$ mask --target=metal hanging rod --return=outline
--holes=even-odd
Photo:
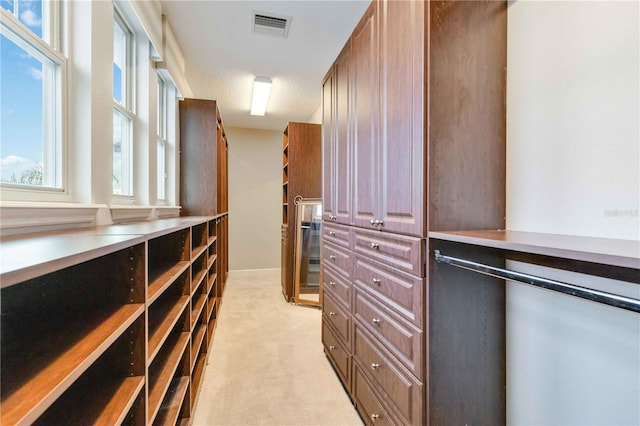
[[[450,256],[442,255],[439,250],[436,250],[434,256],[436,261],[449,264],[453,266],[490,276],[519,282],[554,291],[599,303],[608,305],[622,309],[640,313],[640,300],[571,284],[548,279],[532,275],[491,266]]]

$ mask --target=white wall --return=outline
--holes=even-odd
[[[519,1],[511,4],[508,11],[507,228],[516,230],[640,240],[640,209],[639,62],[639,2],[573,2]],[[605,425],[640,424],[640,315],[630,313],[514,283],[507,285],[507,422],[516,425],[575,425],[596,424]],[[514,263],[510,267],[548,277],[640,297],[640,287]]]
[[[280,233],[282,217],[282,133],[277,131],[236,128],[225,128],[229,146],[229,270],[280,268]]]
[[[307,122],[313,124],[322,124],[322,105],[320,104],[317,109]]]

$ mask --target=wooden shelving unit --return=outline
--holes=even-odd
[[[196,399],[215,327],[216,315],[222,293],[218,294],[219,260],[226,255],[219,237],[222,216],[190,217],[9,237],[1,240],[2,258],[0,269],[1,356],[0,373],[1,383],[0,424],[53,424],[63,418],[71,424],[187,424]]]

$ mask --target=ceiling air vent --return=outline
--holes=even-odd
[[[287,16],[277,15],[270,13],[261,12],[253,10],[252,13],[252,30],[254,33],[274,36],[276,37],[287,38],[291,21],[291,17]]]

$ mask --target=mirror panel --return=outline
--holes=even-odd
[[[296,303],[316,306],[320,306],[321,294],[320,263],[320,247],[322,212],[322,205],[320,200],[299,200],[296,206],[296,214],[295,263],[294,268],[295,280],[294,299]]]

